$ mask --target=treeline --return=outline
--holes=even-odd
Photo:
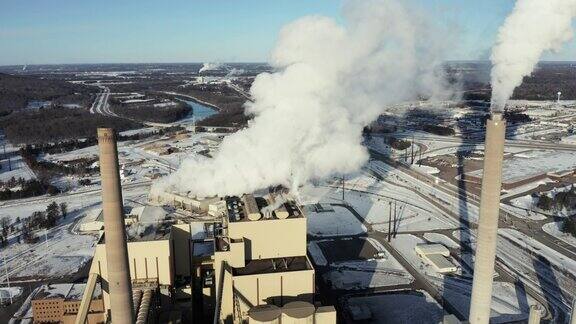
[[[244,114],[244,109],[242,108],[238,110],[221,111],[202,120],[197,123],[200,126],[208,126],[233,127],[241,127],[246,126],[250,117]]]
[[[31,197],[40,196],[46,194],[55,195],[59,190],[55,186],[51,185],[48,181],[44,180],[33,179],[27,180],[19,180],[20,189],[16,190],[12,190],[7,187],[0,191],[0,200],[6,200],[27,198]]]
[[[387,142],[390,146],[396,150],[404,150],[411,147],[411,142],[406,140],[398,139],[394,137],[389,137],[387,140]]]
[[[562,92],[562,98],[568,100],[576,100],[576,89],[574,85],[576,82],[576,66],[571,63],[541,63],[531,75],[524,78],[522,83],[513,93],[512,99],[523,100],[557,100],[557,92]],[[467,68],[467,70],[452,69],[452,73],[457,72],[464,75],[462,82],[464,92],[463,99],[468,100],[481,100],[490,101],[491,97],[490,78],[489,79],[490,64],[485,64],[481,62],[464,64]],[[456,66],[463,64],[452,64]]]
[[[20,149],[20,154],[27,165],[41,178],[51,178],[56,175],[74,175],[85,176],[99,171],[99,167],[92,167],[92,164],[97,161],[97,158],[79,158],[71,161],[54,163],[50,161],[39,160],[38,157],[40,150],[32,147],[30,144]]]
[[[61,80],[46,79],[30,76],[19,76],[4,74],[0,73],[0,112],[6,112],[19,110],[25,108],[30,101],[40,100],[41,101],[54,101],[58,103],[84,102],[90,98],[93,94],[99,92],[98,88],[79,84],[75,84]]]
[[[427,124],[429,125],[427,125],[423,126],[423,130],[426,132],[438,135],[445,136],[451,136],[455,134],[455,132],[453,128],[444,126]]]
[[[111,105],[111,109],[117,114],[129,118],[145,122],[171,123],[179,120],[187,116],[190,112],[190,107],[186,104],[182,102],[179,102],[175,105],[158,107],[153,104],[145,104],[147,103],[126,105],[120,104],[115,104]]]
[[[45,211],[34,211],[31,216],[22,221],[21,232],[21,236],[25,243],[36,243],[38,240],[36,234],[32,231],[40,229],[49,229],[55,226],[60,218],[65,219],[68,213],[68,207],[66,203],[57,204],[56,202],[53,202],[47,206]],[[20,237],[18,237],[18,241],[20,241]]]
[[[140,123],[135,122],[124,119],[105,116],[98,114],[90,114],[88,111],[80,109],[50,108],[36,111],[28,111],[15,113],[0,119],[0,126],[4,131],[9,141],[13,143],[46,143],[68,139],[83,138],[94,136],[98,127],[112,127],[118,131],[122,131],[143,127]]]
[[[203,84],[199,85],[192,85],[182,88],[178,88],[177,92],[188,95],[211,104],[221,109],[222,112],[244,111],[243,105],[246,101],[246,99],[235,91],[224,85],[216,85]]]
[[[42,153],[49,154],[55,154],[68,152],[92,146],[97,145],[97,137],[93,135],[82,140],[76,139],[59,141],[54,143],[47,143],[27,144],[25,148],[27,150],[31,150],[36,154]],[[125,135],[117,134],[117,140],[119,141],[142,140],[154,136],[161,136],[185,130],[185,128],[181,126],[169,126],[156,131],[136,133],[129,135]]]
[[[543,210],[550,211],[548,210],[559,211],[564,209],[570,211],[576,210],[576,187],[572,186],[569,191],[560,192],[556,193],[553,198],[546,194],[542,194],[538,195],[538,200],[537,207]]]

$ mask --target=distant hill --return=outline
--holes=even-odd
[[[4,113],[22,109],[27,107],[30,102],[35,101],[50,101],[56,104],[75,104],[84,105],[90,102],[92,94],[98,92],[98,88],[79,84],[74,84],[60,80],[49,80],[31,76],[19,76],[0,73],[0,113]]]

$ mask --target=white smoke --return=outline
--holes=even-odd
[[[236,76],[242,75],[245,71],[244,69],[232,68],[231,68],[225,77],[228,78],[232,78]]]
[[[200,73],[208,71],[216,71],[221,69],[221,68],[225,66],[221,63],[220,63],[206,62],[208,63],[203,63],[203,66],[199,69],[198,73]]]
[[[406,6],[407,1],[385,0],[356,0],[346,2],[343,11],[345,24],[341,25],[332,19],[320,16],[311,16],[300,19],[284,27],[271,54],[271,64],[276,72],[257,75],[250,92],[254,102],[247,103],[247,112],[255,115],[247,128],[225,138],[213,159],[194,156],[184,161],[179,170],[155,185],[154,190],[169,190],[201,196],[217,195],[237,195],[280,184],[294,190],[307,181],[357,171],[368,159],[368,153],[362,145],[362,129],[376,118],[390,105],[416,98],[420,95],[437,95],[445,83],[438,71],[442,63],[436,39],[447,36],[426,23],[425,14],[418,15],[414,9]]]
[[[573,37],[572,20],[576,13],[576,0],[518,0],[511,14],[507,18],[499,31],[496,43],[492,51],[491,59],[493,66],[491,75],[492,93],[492,106],[494,110],[502,110],[508,100],[512,95],[515,88],[521,84],[524,77],[530,75],[544,52],[548,50],[559,50],[562,44]]]

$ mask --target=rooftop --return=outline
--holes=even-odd
[[[233,271],[234,275],[238,276],[247,275],[260,274],[295,271],[312,270],[312,268],[305,256],[298,257],[277,258],[269,259],[252,260],[247,262],[244,268],[234,268]]]
[[[34,300],[49,299],[81,300],[86,287],[86,283],[67,283],[63,284],[52,284],[44,285],[40,286],[32,299]],[[101,297],[102,293],[100,285],[96,285],[95,292],[94,290],[93,298],[97,298]]]
[[[297,218],[304,217],[304,215],[299,207],[292,201],[287,201],[280,204],[274,209],[270,208],[271,206],[268,200],[263,197],[254,197],[251,195],[244,195],[242,198],[234,196],[225,198],[229,222],[240,222],[260,220],[269,220],[291,218]]]

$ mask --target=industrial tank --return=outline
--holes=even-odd
[[[249,320],[249,324],[280,324],[280,320],[282,312],[281,312],[280,308],[274,305],[260,305],[251,308],[248,313]]]
[[[282,324],[314,324],[314,314],[316,310],[314,306],[308,302],[298,301],[286,303],[282,309]]]

